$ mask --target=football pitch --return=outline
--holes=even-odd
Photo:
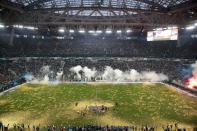
[[[55,85],[51,84],[47,85],[41,84],[25,84],[13,91],[0,96],[0,121],[11,124],[18,123],[32,124],[49,125],[100,125],[117,125],[121,126],[126,125],[156,125],[160,126],[172,123],[178,123],[187,127],[193,127],[197,126],[197,99],[185,95],[177,92],[175,89],[170,88],[163,84],[138,83],[130,84],[82,84],[78,83],[74,84],[69,84],[63,83]],[[106,107],[106,110],[92,110],[98,107]]]

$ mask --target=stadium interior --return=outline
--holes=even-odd
[[[59,131],[139,131],[197,131],[197,0],[0,0],[0,131],[23,131],[27,130],[38,131]]]

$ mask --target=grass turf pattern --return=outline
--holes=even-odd
[[[51,124],[62,125],[60,124],[69,125],[85,125],[89,124],[100,125],[133,125],[152,124],[159,125],[177,122],[185,126],[193,127],[197,125],[197,100],[179,93],[163,84],[148,84],[144,83],[128,84],[65,84],[60,84],[55,85],[33,84],[25,84],[14,91],[1,96],[0,97],[0,120],[6,123],[14,123],[37,124],[46,125]],[[108,111],[99,115],[93,112],[84,109],[91,104],[97,105],[99,103],[105,105],[111,105]],[[85,116],[81,116],[79,112],[85,112]]]

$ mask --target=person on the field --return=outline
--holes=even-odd
[[[34,124],[33,126],[33,131],[35,131],[35,127],[36,128]]]
[[[0,120],[0,131],[3,130],[3,124]]]
[[[40,126],[39,128],[40,124],[39,126],[36,126],[36,131],[39,131],[40,130]]]
[[[15,131],[16,131],[17,127],[15,123],[13,125]]]
[[[9,124],[6,126],[4,126],[3,131],[8,131],[9,125]]]

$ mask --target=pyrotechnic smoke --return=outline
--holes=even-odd
[[[78,65],[77,66],[70,68],[70,71],[74,73],[75,75],[75,79],[80,80],[81,80],[84,75],[84,79],[85,77],[87,81],[90,81],[93,76],[94,78],[97,71],[93,68],[94,69],[91,69],[89,68],[85,66],[86,67],[80,67],[82,66]]]
[[[99,78],[100,80],[109,81],[117,81],[121,82],[128,81],[135,82],[144,81],[157,82],[161,81],[168,80],[168,77],[165,75],[161,73],[157,73],[154,71],[146,72],[148,71],[138,72],[137,70],[133,69],[131,69],[127,71],[123,71],[119,69],[113,69],[112,67],[108,66],[105,67],[103,71],[98,71],[94,68],[88,68],[87,66],[83,67],[79,65],[73,67],[71,67],[69,71],[74,76],[73,80],[92,81],[90,80]],[[64,74],[63,69],[64,63],[56,73],[50,70],[50,66],[44,66],[40,69],[40,73],[35,76],[31,73],[26,73],[24,76],[27,81],[33,83],[42,83],[46,84],[51,83],[58,83],[63,80],[63,75],[70,75],[68,74]],[[53,77],[51,79],[51,76],[55,76]]]
[[[168,77],[165,75],[161,73],[157,73],[154,71],[146,72],[148,71],[139,72],[134,69],[130,69],[129,71],[122,71],[119,69],[113,69],[112,67],[108,66],[106,66],[103,72],[96,71],[95,69],[91,69],[87,67],[82,67],[79,65],[71,68],[70,67],[70,71],[74,73],[75,74],[75,78],[77,78],[77,80],[82,80],[83,77],[86,77],[88,81],[89,80],[92,80],[89,78],[93,77],[98,78],[102,78],[102,80],[109,81],[134,81],[132,82],[139,81],[145,81],[156,82],[168,80]]]
[[[46,65],[47,66],[43,66],[40,70],[41,73],[44,74],[49,74],[50,70],[50,66]]]
[[[195,63],[191,65],[192,69],[192,77],[189,78],[187,84],[185,85],[189,88],[193,89],[197,89],[197,60]]]
[[[64,61],[61,61],[60,69],[59,70],[56,74],[56,81],[58,82],[62,80],[63,78],[62,79],[63,75],[63,70],[65,63]]]
[[[24,79],[25,78],[27,82],[36,83],[49,84],[47,83],[53,84],[58,83],[61,78],[63,74],[63,71],[59,72],[57,72],[56,76],[56,80],[50,80],[49,76],[51,75],[49,74],[53,74],[53,71],[50,70],[50,66],[46,65],[48,66],[43,66],[40,70],[40,71],[39,75],[34,76],[32,73],[27,73],[24,75]]]
[[[191,65],[193,69],[192,73],[194,78],[197,79],[197,60],[195,63]]]
[[[33,73],[27,73],[23,76],[26,80],[27,81],[29,82],[34,80],[35,79],[33,75],[31,74]]]
[[[63,75],[63,71],[59,71],[61,72],[57,72],[56,76],[56,80],[59,81],[61,81]]]
[[[108,66],[106,66],[103,75],[102,73],[102,78],[105,80],[112,81],[116,80],[117,81],[122,81],[120,80],[125,78],[122,78],[123,72],[121,70],[117,69],[114,70],[112,67]]]
[[[141,73],[142,79],[143,80],[153,82],[163,81],[168,80],[168,77],[165,75],[161,73],[156,73],[155,71],[145,72],[147,71]]]

